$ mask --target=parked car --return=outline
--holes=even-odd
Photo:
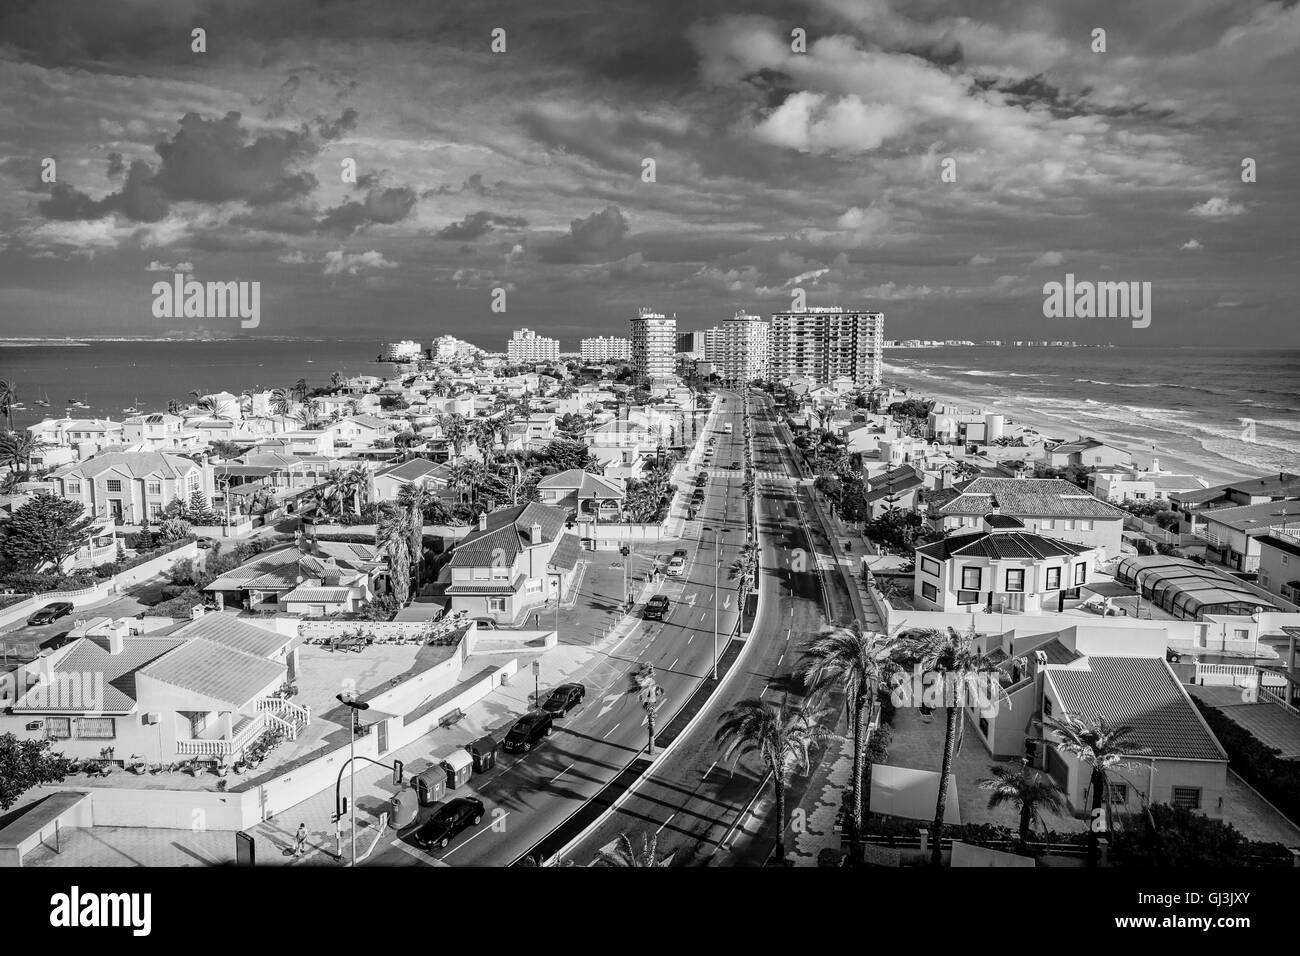
[[[71,613],[74,607],[71,602],[52,602],[39,609],[27,618],[27,624],[33,626],[51,623]]]
[[[683,574],[686,566],[686,561],[684,556],[675,554],[670,560],[667,567],[667,574],[674,576],[679,576]]]
[[[196,539],[196,546],[200,549],[209,549],[213,547],[215,543],[215,539],[208,537],[200,537]]]
[[[684,559],[688,556],[688,551],[684,548],[677,548],[673,553],[672,558],[680,557]]]
[[[653,620],[662,621],[668,613],[671,605],[669,598],[663,595],[654,595],[647,602],[643,613],[643,617],[648,620]]]
[[[520,717],[507,733],[503,741],[503,748],[509,751],[529,752],[543,737],[549,737],[553,726],[553,716],[544,710],[533,710]]]
[[[446,848],[454,837],[470,826],[480,824],[485,812],[484,804],[479,799],[468,797],[456,797],[444,804],[423,824],[418,828],[414,835],[415,842],[423,848]]]
[[[475,617],[470,619],[476,624],[479,629],[494,630],[499,629],[495,619],[488,617]]]
[[[553,688],[542,706],[543,710],[555,716],[565,716],[574,707],[581,703],[585,696],[585,686],[580,683],[566,683]]]

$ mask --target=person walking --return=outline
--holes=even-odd
[[[306,851],[307,831],[304,823],[300,823],[299,827],[296,833],[293,855],[296,857],[303,855]]]

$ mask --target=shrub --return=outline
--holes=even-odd
[[[1264,744],[1216,708],[1212,707],[1193,697],[1194,701],[1214,733],[1228,753],[1230,766],[1294,822],[1300,823],[1300,762],[1281,758],[1279,751]]]

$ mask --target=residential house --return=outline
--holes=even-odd
[[[304,540],[301,544],[261,553],[208,584],[204,590],[221,604],[249,611],[282,613],[318,617],[340,612],[355,611],[359,605],[387,590],[387,561],[375,547],[367,544]]]
[[[936,530],[960,532],[978,529],[983,516],[998,507],[1000,513],[1020,519],[1027,530],[1102,551],[1107,558],[1117,557],[1121,551],[1123,523],[1126,513],[1113,505],[1101,501],[1070,482],[1060,479],[1043,479],[979,477],[957,486],[955,495],[949,500],[938,498],[930,503],[928,521]]]
[[[1300,532],[1300,501],[1281,500],[1229,508],[1221,508],[1203,512],[1194,532],[1206,542],[1206,557],[1236,571],[1251,572],[1258,570],[1261,551],[1259,539],[1264,536]]]
[[[202,434],[182,417],[165,413],[151,413],[127,418],[123,423],[122,441],[129,445],[142,445],[151,450],[182,451],[202,448],[207,443]]]
[[[290,430],[268,438],[264,438],[259,441],[256,449],[257,453],[272,453],[289,456],[336,458],[340,456],[335,446],[335,434],[327,430]]]
[[[1255,540],[1259,550],[1258,573],[1259,586],[1293,604],[1300,604],[1300,524],[1290,532],[1277,531],[1258,536]]]
[[[594,474],[578,469],[570,469],[541,479],[537,484],[539,499],[543,504],[565,509],[580,520],[615,521],[621,519],[623,503],[626,497],[626,485],[623,480]]]
[[[557,600],[572,577],[580,552],[579,538],[565,531],[567,511],[535,502],[480,515],[478,526],[456,545],[438,583],[449,600],[449,611],[464,611],[474,617],[486,617],[503,624],[516,624],[548,601]]]
[[[921,494],[927,488],[924,476],[912,465],[903,465],[890,469],[868,480],[865,497],[870,517],[876,519],[892,508],[904,510],[918,510],[921,504]]]
[[[1300,499],[1300,476],[1286,472],[1254,478],[1245,478],[1199,490],[1170,493],[1169,498],[1173,507],[1182,514],[1182,525],[1179,530],[1183,533],[1197,533],[1205,513],[1216,509],[1238,507],[1266,502]]]
[[[1174,493],[1204,490],[1209,487],[1205,480],[1193,475],[1168,473],[1160,469],[1158,459],[1153,458],[1151,467],[1145,470],[1132,466],[1104,467],[1088,476],[1089,490],[1101,500],[1116,502],[1131,501],[1154,501],[1167,499]]]
[[[108,760],[119,765],[134,763],[168,764],[193,759],[238,760],[247,746],[274,727],[293,736],[311,719],[308,711],[276,695],[293,676],[297,661],[292,638],[238,619],[234,614],[209,613],[168,633],[142,634],[135,620],[99,618],[73,629],[69,643],[17,672],[19,691],[11,706],[0,712],[0,733],[11,732],[23,739],[50,740],[55,751],[79,760]]]
[[[334,449],[346,449],[369,448],[381,441],[391,441],[396,431],[393,424],[389,419],[368,415],[354,415],[326,425],[322,430],[333,434]]]
[[[956,533],[915,549],[914,593],[917,609],[964,612],[1042,613],[1054,599],[1060,610],[1066,598],[1077,598],[1098,558],[1097,549],[1030,532],[1019,519],[994,511],[982,516],[980,529],[971,533]]]
[[[164,451],[145,452],[105,452],[78,464],[65,466],[55,471],[49,478],[58,496],[82,504],[87,515],[111,518],[115,523],[138,524],[147,519],[155,523],[162,520],[162,511],[176,498],[187,503],[195,492],[201,492],[206,502],[211,502],[214,488],[212,467],[182,455]]]
[[[27,428],[28,433],[39,443],[31,458],[30,464],[33,469],[46,469],[85,459],[106,449],[121,445],[124,440],[123,424],[110,420],[65,418],[61,419],[48,419]]]
[[[1088,468],[1111,468],[1132,466],[1132,456],[1128,451],[1091,437],[1081,437],[1076,441],[1059,444],[1044,452],[1045,463],[1051,467],[1058,468],[1073,466]]]
[[[404,484],[413,483],[422,485],[428,492],[441,495],[448,492],[451,469],[446,463],[436,463],[426,458],[414,458],[403,463],[389,466],[376,471],[372,477],[371,501],[395,501],[399,490]]]

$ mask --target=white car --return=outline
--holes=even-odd
[[[681,575],[685,569],[685,559],[680,556],[674,556],[668,563],[666,571],[667,575],[677,576]]]

